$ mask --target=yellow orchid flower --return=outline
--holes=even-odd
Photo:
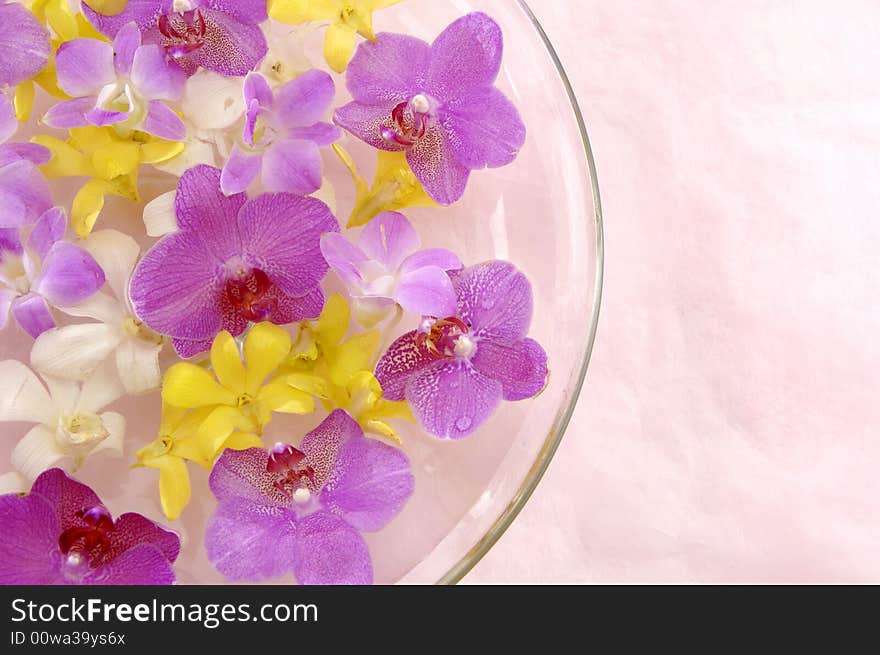
[[[263,446],[260,438],[251,433],[232,433],[213,456],[209,457],[202,452],[197,439],[199,429],[214,409],[210,407],[192,411],[163,404],[158,438],[135,454],[138,461],[133,467],[141,466],[159,470],[159,493],[163,512],[169,520],[177,519],[190,500],[191,494],[190,478],[186,462],[191,460],[209,471],[217,456],[227,447],[238,450]]]
[[[288,385],[284,380],[275,377],[279,367],[290,357],[291,337],[285,330],[271,323],[265,322],[253,326],[245,338],[242,353],[236,340],[226,331],[220,332],[214,339],[210,354],[211,372],[196,364],[181,362],[170,367],[165,374],[162,387],[162,396],[164,404],[181,409],[212,409],[197,430],[196,441],[204,456],[212,458],[234,432],[260,435],[274,412],[305,414],[314,412],[315,404],[311,395]]]
[[[372,27],[372,12],[397,4],[401,0],[269,0],[267,9],[270,17],[282,23],[299,24],[314,21],[330,21],[324,43],[324,57],[332,69],[339,73],[344,72],[354,52],[357,34],[374,42],[375,38]]]
[[[407,163],[405,152],[378,151],[376,170],[372,186],[360,175],[350,154],[335,143],[332,147],[352,176],[355,185],[356,195],[355,204],[347,223],[348,228],[364,225],[381,212],[388,211],[396,211],[415,206],[437,206],[424,189]]]
[[[92,178],[75,194],[71,212],[71,223],[78,236],[85,237],[91,232],[102,209],[107,195],[114,195],[138,202],[137,177],[139,165],[165,161],[179,154],[184,147],[182,143],[166,141],[139,131],[133,131],[125,137],[111,127],[89,127],[70,129],[70,137],[65,141],[46,135],[35,136],[32,141],[48,148],[53,154],[52,159],[41,168],[47,178],[80,176]]]
[[[413,419],[408,406],[405,401],[387,401],[382,398],[382,388],[372,371],[382,334],[377,330],[361,333],[344,340],[350,324],[350,309],[345,299],[339,294],[334,294],[327,299],[324,309],[315,323],[305,322],[301,325],[299,338],[293,345],[284,378],[291,387],[319,398],[326,410],[345,409],[365,430],[400,442],[400,438],[386,419],[399,418]]]

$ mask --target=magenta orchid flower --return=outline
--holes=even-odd
[[[260,175],[265,191],[287,191],[307,196],[321,187],[321,163],[319,146],[329,145],[341,136],[341,131],[335,126],[319,121],[329,109],[335,93],[333,79],[324,71],[310,70],[282,86],[274,94],[263,74],[249,73],[244,84],[246,119],[241,145],[234,145],[221,177],[221,186],[225,194],[241,193]]]
[[[175,580],[172,565],[181,549],[179,537],[139,514],[126,512],[114,520],[95,493],[88,487],[70,478],[58,468],[45,471],[36,479],[28,495],[8,494],[0,496],[0,520],[7,531],[7,537],[0,541],[0,585],[47,585],[62,584],[105,585],[147,585],[172,584]]]
[[[546,353],[538,343],[526,337],[532,316],[532,291],[527,278],[510,263],[492,261],[449,273],[457,295],[457,310],[454,315],[442,318],[427,317],[418,330],[411,331],[397,339],[379,361],[375,373],[387,400],[407,400],[417,420],[429,433],[442,438],[459,439],[470,435],[488,419],[502,399],[510,401],[526,399],[536,395],[543,389],[548,374]]]
[[[136,268],[130,284],[130,296],[135,313],[152,331],[172,337],[175,349],[184,358],[209,350],[214,336],[222,329],[239,336],[251,322],[269,321],[281,325],[318,316],[323,306],[323,295],[319,284],[329,268],[320,251],[319,239],[322,233],[339,230],[338,224],[327,206],[319,200],[287,193],[267,194],[251,199],[244,194],[225,196],[220,189],[220,169],[202,165],[187,170],[179,181],[175,202],[178,231],[165,236],[148,251]]]
[[[411,168],[430,196],[438,203],[447,205],[459,199],[464,192],[471,170],[503,166],[513,161],[525,140],[525,128],[515,107],[505,95],[494,86],[502,58],[502,35],[499,26],[484,13],[471,13],[453,22],[430,45],[416,38],[400,34],[380,33],[374,42],[361,42],[347,70],[346,83],[354,101],[338,109],[333,119],[336,123],[375,148],[390,151],[404,151]]]
[[[133,22],[121,28],[116,35],[112,45],[98,39],[79,38],[63,43],[56,53],[57,80],[60,88],[73,98],[55,105],[43,116],[43,121],[51,127],[68,128],[90,125],[100,126],[123,123],[169,140],[183,140],[186,128],[178,115],[162,102],[179,99],[183,92],[186,76],[178,66],[168,60],[158,45],[141,45],[141,35]]]
[[[446,270],[459,270],[462,266],[458,257],[449,250],[438,248],[419,250],[420,242],[417,233],[404,215],[396,212],[383,212],[364,227],[357,245],[352,244],[343,235],[336,233],[325,234],[321,240],[321,250],[328,263],[348,288],[356,318],[365,326],[370,327],[385,318],[391,309],[398,305],[406,311],[424,315],[447,316],[456,311],[456,294]]]
[[[157,45],[190,76],[200,67],[228,76],[243,76],[258,66],[267,52],[267,43],[259,24],[267,19],[265,0],[129,0],[126,9],[114,16],[102,15],[84,5],[83,12],[90,22],[102,33],[112,38],[128,23],[134,21],[142,34],[144,43]]]
[[[206,545],[209,559],[228,579],[255,581],[278,577],[292,571],[300,584],[372,584],[373,572],[369,549],[360,533],[380,530],[397,515],[414,491],[414,480],[406,454],[396,448],[366,437],[357,422],[342,410],[334,410],[317,428],[305,436],[299,449],[279,443],[271,452],[256,448],[242,451],[225,450],[210,475],[210,486],[219,503],[206,529]]]
[[[20,326],[34,338],[56,325],[48,306],[64,307],[78,304],[95,294],[105,282],[104,272],[92,256],[83,248],[63,240],[67,225],[67,217],[62,209],[55,207],[46,210],[34,225],[26,244],[22,244],[17,229],[0,229],[0,330],[6,326],[10,311]]]

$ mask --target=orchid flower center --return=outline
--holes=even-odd
[[[408,101],[402,102],[393,109],[391,115],[390,125],[382,125],[381,130],[382,137],[387,141],[406,147],[413,147],[425,134],[435,118],[433,107],[437,103],[424,94],[420,93]]]
[[[100,443],[108,437],[109,433],[100,416],[89,412],[81,412],[71,415],[61,415],[56,431],[56,441],[65,451],[71,451],[77,456],[82,456],[88,454]]]
[[[275,308],[277,300],[271,293],[272,284],[267,275],[261,270],[241,267],[234,271],[234,275],[227,280],[223,292],[223,298],[228,308],[236,314],[250,321],[259,322],[266,319]]]
[[[130,85],[127,81],[122,80],[118,80],[103,87],[99,93],[97,99],[97,106],[104,110],[118,112],[129,112],[133,110],[135,106],[134,94]]]
[[[108,511],[103,506],[96,506],[91,508],[77,511],[76,515],[85,525],[68,528],[59,536],[58,543],[59,549],[65,557],[64,566],[65,575],[72,579],[78,579],[91,567],[95,564],[97,557],[110,547],[110,536],[114,530],[114,523]]]
[[[315,473],[313,467],[305,463],[305,453],[288,444],[276,443],[270,452],[266,467],[267,472],[276,474],[276,479],[273,483],[274,487],[290,498],[298,505],[305,505],[312,499],[312,489],[315,485]]]
[[[188,54],[198,49],[204,44],[207,28],[205,19],[200,9],[179,11],[176,8],[184,3],[174,2],[176,13],[160,15],[158,23],[158,28],[163,37],[163,46],[171,57],[177,58]]]
[[[471,327],[458,317],[448,317],[443,319],[428,318],[423,321],[418,330],[416,337],[417,342],[420,346],[425,348],[438,359],[470,359],[476,353],[477,343],[469,333]]]

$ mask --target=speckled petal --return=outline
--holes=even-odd
[[[437,358],[425,348],[419,346],[416,340],[417,331],[412,331],[403,335],[394,341],[379,361],[375,370],[375,375],[383,389],[384,399],[397,401],[404,400],[406,383],[416,373],[437,362]]]
[[[341,519],[325,511],[319,511],[304,518],[297,524],[295,545],[294,570],[298,583],[306,585],[368,585],[373,583],[373,569],[368,547],[358,531]]]
[[[244,23],[226,13],[210,9],[203,9],[202,14],[205,20],[206,32],[202,46],[180,59],[185,70],[191,66],[198,66],[228,76],[243,76],[257,67],[265,55],[268,49],[264,34],[257,25]]]
[[[89,571],[82,579],[82,584],[87,585],[172,585],[176,579],[171,565],[159,549],[146,543],[134,547],[106,563]]]
[[[119,30],[128,23],[134,21],[142,33],[149,28],[157,24],[159,15],[171,13],[173,6],[173,0],[128,0],[126,9],[114,16],[107,16],[99,14],[86,5],[82,5],[83,13],[89,21],[97,30],[110,37],[115,37]]]
[[[453,153],[449,136],[441,125],[435,125],[412,147],[407,152],[407,161],[428,194],[433,200],[442,205],[449,205],[461,198],[466,188],[470,173],[470,169],[456,159]]]
[[[337,109],[333,118],[334,123],[351,133],[366,143],[380,150],[393,151],[402,151],[404,147],[396,143],[384,139],[381,132],[383,126],[390,127],[392,112],[397,103],[392,100],[383,104],[373,105],[367,105],[356,102],[351,102]]]
[[[458,296],[458,316],[470,324],[473,332],[481,337],[505,340],[519,340],[526,336],[531,321],[533,304],[531,286],[527,278],[514,265],[507,262],[494,260],[449,273]]]
[[[0,585],[48,585],[64,582],[60,570],[60,552],[57,545],[60,530],[53,507],[40,496],[32,494],[22,497],[16,494],[0,495],[0,512],[7,537],[0,540]]]

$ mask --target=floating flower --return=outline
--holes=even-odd
[[[0,145],[0,229],[16,228],[32,224],[46,211],[51,207],[51,197],[49,187],[40,171],[28,157],[23,157],[21,147],[35,144],[6,144]]]
[[[333,149],[351,174],[355,187],[356,194],[355,203],[347,223],[348,228],[364,225],[380,213],[386,211],[395,211],[418,206],[437,206],[427,194],[407,163],[405,152],[377,151],[376,169],[372,186],[361,176],[350,154],[337,144],[333,144]]]
[[[62,90],[73,98],[55,105],[42,118],[48,126],[60,128],[113,125],[120,125],[128,129],[139,129],[164,139],[178,141],[184,139],[185,127],[178,115],[163,102],[179,99],[183,91],[186,75],[179,67],[167,60],[159,45],[141,45],[141,36],[135,24],[131,23],[119,30],[112,44],[93,39],[79,38],[63,43],[56,53],[56,67],[58,83]]]
[[[106,450],[121,454],[125,430],[125,418],[116,412],[101,412],[104,408],[122,395],[122,388],[111,367],[101,367],[82,384],[45,377],[47,388],[27,366],[15,360],[0,361],[0,421],[37,423],[17,444],[11,454],[12,467],[27,480],[34,480],[41,472],[64,463],[75,471],[89,455]]]
[[[319,146],[327,145],[338,139],[341,133],[338,127],[319,121],[329,108],[334,96],[334,83],[328,74],[317,70],[310,70],[282,86],[274,94],[265,77],[258,73],[250,73],[244,81],[244,96],[246,108],[246,120],[241,143],[235,145],[221,175],[221,187],[226,195],[243,192],[259,175],[267,191],[286,191],[306,195],[321,188],[321,164]]]
[[[357,320],[367,327],[371,327],[388,316],[389,312],[398,305],[406,311],[435,316],[448,316],[456,310],[456,295],[446,270],[458,270],[462,266],[458,257],[449,250],[438,248],[419,250],[420,242],[418,235],[404,215],[396,212],[384,212],[368,223],[361,233],[358,246],[351,243],[339,233],[328,233],[321,237],[321,251],[328,263],[348,288]]]
[[[48,306],[62,307],[78,304],[93,295],[105,282],[105,273],[92,256],[81,247],[62,240],[66,231],[67,219],[62,209],[56,207],[47,210],[35,224],[25,248],[21,243],[15,230],[6,230],[4,242],[0,243],[0,330],[5,326],[10,311],[20,326],[33,338],[56,325]]]
[[[319,285],[328,267],[320,252],[319,240],[322,233],[338,230],[338,225],[326,205],[318,200],[287,193],[267,194],[248,200],[243,193],[225,197],[220,188],[220,170],[206,166],[197,166],[181,176],[175,200],[178,231],[165,236],[148,251],[135,270],[130,289],[131,300],[138,316],[155,332],[174,337],[174,347],[181,356],[189,357],[209,349],[214,336],[222,329],[239,336],[250,323],[266,320],[281,325],[317,316],[323,304],[323,295]]]
[[[268,21],[262,25],[268,45],[268,51],[258,71],[268,79],[272,88],[288,82],[305,72],[315,67],[306,54],[306,40],[314,28],[310,25],[293,27],[274,21]]]
[[[123,11],[113,16],[104,15],[87,7],[83,7],[84,14],[100,32],[113,38],[128,23],[134,21],[141,32],[145,43],[154,43],[161,46],[169,58],[176,62],[187,74],[191,74],[201,67],[228,76],[243,76],[258,66],[267,51],[266,40],[258,24],[267,19],[266,4],[263,0],[131,0]]]
[[[444,30],[431,45],[410,36],[380,33],[375,41],[360,44],[347,72],[346,83],[355,101],[336,110],[334,122],[381,151],[406,151],[407,162],[429,195],[438,203],[447,205],[459,199],[464,192],[471,170],[503,166],[513,161],[525,140],[525,128],[514,105],[493,85],[499,71],[502,53],[502,34],[497,24],[484,13],[472,13],[457,20]]]
[[[100,291],[84,302],[72,307],[61,307],[62,311],[74,316],[91,318],[100,322],[68,325],[43,332],[36,340],[31,352],[31,364],[39,372],[61,378],[75,380],[85,380],[105,359],[112,359],[127,394],[137,394],[157,388],[161,380],[159,357],[165,340],[148,328],[136,317],[129,303],[127,291],[130,277],[138,258],[140,248],[133,238],[112,229],[94,232],[81,242],[86,251],[92,255],[105,273],[112,294]]]
[[[268,0],[269,16],[282,23],[297,24],[315,21],[331,21],[324,42],[324,55],[327,62],[333,70],[340,73],[345,71],[354,51],[357,34],[369,40],[375,40],[372,28],[372,12],[397,4],[401,0]]]
[[[314,412],[314,401],[310,395],[291,387],[275,376],[279,368],[289,355],[291,346],[291,337],[284,329],[269,323],[261,323],[254,326],[245,338],[241,352],[235,339],[227,331],[220,332],[213,341],[210,358],[212,373],[197,365],[181,361],[166,370],[162,386],[162,399],[166,405],[181,409],[214,408],[198,430],[199,447],[204,455],[212,458],[234,431],[260,434],[274,412],[305,414]]]
[[[78,191],[73,200],[71,212],[71,222],[77,236],[84,237],[91,232],[104,205],[106,195],[114,195],[138,202],[137,176],[140,165],[166,161],[183,151],[183,144],[159,139],[140,131],[135,131],[123,136],[111,127],[89,127],[70,129],[70,137],[65,141],[46,135],[37,135],[33,140],[51,151],[52,159],[41,169],[49,179],[73,176],[90,178]]]
[[[367,439],[356,422],[342,410],[335,410],[313,431],[305,436],[299,448],[279,443],[270,452],[260,449],[224,452],[211,473],[210,486],[219,503],[206,531],[207,555],[221,573],[231,580],[260,580],[278,577],[292,571],[300,584],[372,584],[373,574],[369,550],[360,533],[380,530],[398,514],[415,489],[408,459],[402,451],[381,442]]]
[[[547,376],[547,355],[538,343],[526,337],[532,314],[532,296],[530,284],[524,275],[508,262],[492,261],[449,273],[459,301],[455,315],[443,318],[426,317],[419,329],[403,335],[392,344],[376,366],[376,375],[388,399],[407,399],[419,423],[430,433],[442,438],[458,439],[468,436],[487,420],[502,398],[510,401],[531,398],[543,389]]]
[[[14,86],[27,81],[41,72],[48,62],[51,51],[49,34],[31,12],[17,3],[3,2],[0,6],[0,52],[4,53],[0,61],[0,103],[5,104],[9,101],[1,92],[6,86]]]
[[[82,584],[87,585],[138,585],[171,584],[175,581],[172,565],[181,549],[179,537],[139,514],[126,512],[114,520],[97,495],[88,487],[70,478],[61,469],[52,469],[37,477],[28,495],[7,494],[0,497],[0,520],[10,532],[0,543],[0,585]]]

